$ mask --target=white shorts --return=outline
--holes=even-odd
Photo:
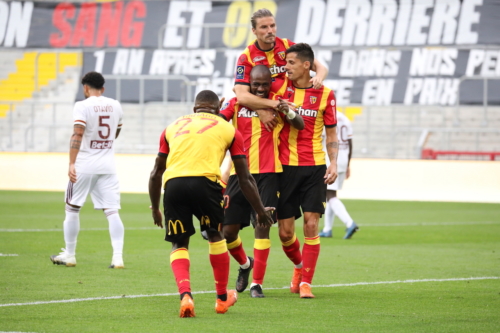
[[[327,190],[334,190],[336,191],[341,189],[346,176],[346,172],[342,172],[338,173],[338,176],[334,183],[330,185],[327,185]]]
[[[116,174],[77,174],[77,182],[75,183],[69,182],[65,194],[65,202],[68,204],[81,207],[83,206],[89,193],[94,204],[94,209],[120,209],[120,195],[118,178]]]

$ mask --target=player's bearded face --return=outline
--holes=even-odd
[[[264,17],[256,20],[256,28],[252,29],[257,38],[261,43],[268,44],[274,44],[276,37],[276,25],[274,17]]]

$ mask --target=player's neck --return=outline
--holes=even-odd
[[[294,87],[303,89],[312,87],[312,85],[310,81],[311,79],[310,75],[305,75],[293,81],[293,83]]]
[[[102,96],[102,91],[100,90],[90,89],[89,92],[89,96],[87,97],[98,97]]]
[[[276,43],[267,44],[269,43],[263,43],[258,39],[257,38],[256,45],[261,51],[268,51],[274,48],[275,44]]]

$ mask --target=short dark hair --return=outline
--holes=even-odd
[[[93,71],[84,75],[81,81],[82,85],[87,85],[95,89],[102,89],[105,83],[105,80],[101,73],[100,73]]]
[[[203,102],[214,103],[219,104],[219,98],[213,91],[209,90],[203,90],[198,93],[195,99],[195,103],[199,102]]]
[[[251,20],[252,28],[256,29],[256,20],[260,18],[267,17],[274,17],[274,16],[271,12],[271,11],[265,8],[262,8],[253,13]]]
[[[314,53],[312,49],[309,44],[305,43],[298,43],[293,45],[285,51],[287,55],[288,54],[291,53],[295,53],[297,54],[297,58],[299,58],[302,62],[309,61],[311,65],[311,67],[314,61]]]
[[[251,69],[250,74],[252,77],[252,74],[267,74],[269,75],[269,79],[271,79],[271,73],[269,69],[266,65],[256,65]]]

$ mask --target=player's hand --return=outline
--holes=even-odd
[[[346,178],[347,180],[350,176],[350,167],[348,167],[346,171]]]
[[[70,164],[68,174],[69,178],[72,183],[76,183],[77,179],[76,171],[75,166],[74,164]]]
[[[222,109],[224,101],[225,101],[225,97],[222,97],[222,98],[219,103],[219,108]]]
[[[278,120],[274,111],[264,110],[259,110],[257,111],[256,111],[259,116],[260,121],[263,123],[267,131],[272,132],[275,127],[277,126],[278,122]]]
[[[324,177],[325,180],[324,183],[330,185],[334,183],[338,175],[337,172],[337,168],[336,163],[331,163],[329,167],[327,169],[326,173]]]
[[[311,83],[312,83],[314,89],[320,89],[323,85],[323,80],[316,75],[316,76],[311,79],[310,82]]]
[[[262,226],[271,226],[274,222],[272,216],[273,213],[275,209],[274,207],[265,207],[265,214],[261,215],[257,214],[257,223]]]
[[[153,209],[152,206],[148,207],[152,210],[152,215],[154,222],[154,224],[161,228],[163,228],[162,219],[162,215],[161,211],[157,209]]]

